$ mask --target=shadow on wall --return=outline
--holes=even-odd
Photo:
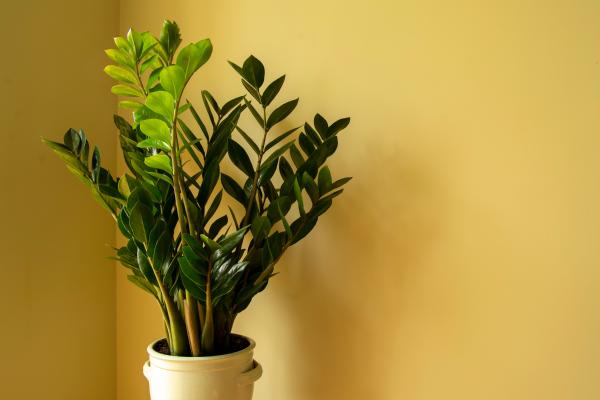
[[[438,191],[427,168],[393,149],[388,157],[360,162],[353,160],[355,175],[331,211],[323,216],[318,227],[307,239],[287,254],[278,277],[282,281],[270,286],[276,301],[289,317],[286,321],[291,338],[285,338],[290,347],[285,367],[291,369],[282,376],[291,377],[289,393],[295,393],[298,399],[385,399],[385,387],[398,385],[400,377],[385,376],[386,364],[391,362],[390,352],[398,348],[399,332],[403,326],[402,315],[407,306],[403,294],[438,235],[442,210],[438,205]],[[381,149],[367,149],[366,154],[382,154]],[[355,145],[362,141],[356,138]],[[351,148],[345,154],[352,154]]]

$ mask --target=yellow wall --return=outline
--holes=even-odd
[[[222,98],[241,92],[235,73],[224,63],[228,59],[239,61],[252,52],[264,61],[271,78],[288,73],[284,97],[301,96],[301,105],[294,115],[300,123],[318,111],[330,118],[352,115],[352,127],[341,135],[340,150],[331,165],[336,174],[356,177],[310,237],[289,252],[280,265],[281,273],[238,320],[236,330],[257,339],[256,357],[266,370],[256,387],[256,400],[380,400],[533,400],[600,399],[600,125],[600,3],[596,1],[321,1],[160,1],[122,0],[120,21],[122,33],[129,26],[156,31],[165,17],[179,20],[186,41],[210,36],[216,48],[209,66],[198,76],[188,96],[198,102],[200,88],[209,87]],[[118,400],[147,399],[146,386],[140,370],[147,342],[162,333],[159,311],[145,295],[118,276]]]
[[[0,299],[0,342],[2,346],[0,366],[0,398],[32,400],[109,400],[115,397],[115,282],[114,263],[106,258],[113,253],[108,245],[114,243],[115,233],[113,219],[93,201],[86,189],[40,141],[41,136],[59,139],[68,127],[85,128],[91,139],[101,147],[104,163],[112,168],[115,164],[116,142],[110,117],[116,108],[115,99],[109,94],[110,80],[101,73],[105,60],[102,50],[111,45],[111,38],[117,31],[118,1],[25,1],[2,2],[0,33],[2,39],[0,71],[0,209],[2,213],[0,225],[1,280]]]

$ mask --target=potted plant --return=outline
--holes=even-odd
[[[281,124],[295,109],[299,99],[279,103],[275,100],[285,80],[284,75],[265,85],[265,68],[257,58],[250,56],[240,65],[230,62],[247,93],[220,104],[210,92],[202,91],[202,111],[183,98],[184,89],[192,77],[211,57],[212,45],[208,38],[179,49],[181,40],[178,24],[166,20],[158,38],[147,32],[129,31],[126,37],[115,37],[116,48],[105,51],[114,64],[106,67],[104,71],[118,83],[111,88],[114,94],[131,98],[120,102],[120,107],[133,110],[133,124],[115,114],[114,119],[128,172],[117,178],[102,166],[99,148],[91,146],[83,130],[68,129],[62,143],[42,139],[66,164],[67,168],[89,187],[94,198],[111,214],[128,244],[116,250],[116,258],[131,272],[127,279],[157,299],[163,317],[166,337],[148,346],[149,360],[144,367],[153,400],[214,399],[251,400],[254,381],[260,377],[262,369],[253,359],[254,342],[249,338],[231,333],[235,318],[268,283],[274,272],[274,267],[286,250],[308,234],[350,178],[333,181],[326,161],[337,149],[339,132],[349,125],[349,117],[330,124],[319,114],[309,123],[290,129],[281,129]],[[239,123],[242,113],[251,113],[258,135]],[[226,156],[231,162],[229,175],[222,170]]]

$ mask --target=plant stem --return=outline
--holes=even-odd
[[[263,136],[256,166],[251,192],[249,198],[249,203],[246,208],[246,212],[244,218],[240,224],[240,228],[245,226],[249,221],[251,211],[254,204],[254,197],[256,196],[258,179],[259,177],[259,171],[261,166],[262,160],[264,154],[264,150],[266,142],[267,131],[266,124],[266,108],[262,106],[263,112]],[[241,247],[241,241],[240,244]]]
[[[198,324],[199,322],[197,305],[196,301],[192,298],[190,293],[186,290],[185,292],[184,307],[185,322],[187,330],[190,347],[192,356],[196,357],[201,355],[200,340],[199,328]]]
[[[202,348],[202,352],[206,354],[212,354],[214,351],[214,334],[213,311],[212,303],[211,284],[212,261],[209,261],[209,264],[207,273],[206,296],[206,305],[205,316],[202,333],[201,344]]]

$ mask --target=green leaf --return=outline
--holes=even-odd
[[[277,79],[267,86],[262,96],[262,104],[265,108],[272,102],[279,92],[285,80],[285,75],[283,75]]]
[[[332,177],[329,168],[326,166],[320,169],[318,176],[318,186],[319,192],[320,194],[324,194],[331,190],[332,182]]]
[[[128,275],[127,278],[129,281],[141,289],[153,295],[158,300],[157,294],[155,288],[154,290],[154,286],[145,279],[141,277],[134,275]]]
[[[255,56],[251,55],[245,61],[242,68],[244,77],[252,86],[256,88],[260,88],[264,81],[265,70],[263,64]]]
[[[245,140],[252,149],[258,156],[260,154],[260,150],[258,146],[249,135],[240,128],[241,127],[236,126],[236,129]]]
[[[144,162],[147,166],[165,171],[171,175],[173,174],[171,163],[171,159],[167,155],[163,154],[159,154],[157,155],[153,155],[145,158]]]
[[[178,25],[173,21],[165,20],[159,38],[159,42],[162,48],[168,57],[167,61],[171,60],[177,48],[181,42],[181,38],[180,31]]]
[[[282,196],[273,201],[269,206],[267,210],[267,214],[272,223],[274,223],[281,219],[279,210],[285,216],[289,212],[292,203],[290,199],[286,196]]]
[[[232,99],[228,101],[221,107],[220,116],[222,117],[226,115],[238,105],[245,97],[246,96],[239,96],[237,97]]]
[[[304,163],[305,161],[297,147],[293,144],[290,147],[290,155],[296,167],[296,168],[300,168]]]
[[[108,49],[104,51],[108,57],[113,61],[119,65],[131,68],[135,68],[135,63],[132,57],[125,51],[118,49]]]
[[[263,163],[263,165],[269,164],[273,160],[277,159],[291,147],[294,145],[294,141],[292,140],[287,143],[283,145],[273,152]]]
[[[135,97],[142,97],[143,95],[138,89],[127,85],[120,84],[116,85],[115,85],[111,88],[111,92],[116,95],[122,96]]]
[[[284,180],[286,180],[295,174],[291,166],[287,160],[283,157],[279,159],[279,169],[280,173]]]
[[[280,135],[276,138],[269,142],[265,147],[265,152],[266,152],[286,138],[295,132],[300,127],[296,127],[287,131]]]
[[[203,171],[203,180],[197,196],[198,204],[206,204],[219,178],[220,172],[219,164],[218,160],[216,160],[211,162],[207,162]]]
[[[236,64],[231,61],[228,61],[228,62],[233,69],[242,77],[244,77],[244,73],[242,68]]]
[[[118,49],[127,54],[134,56],[133,51],[130,44],[129,43],[125,38],[121,37],[115,37],[113,40]]]
[[[307,136],[303,133],[301,133],[298,138],[299,143],[301,148],[308,157],[309,157],[315,152],[316,148]]]
[[[179,98],[183,90],[186,81],[184,70],[180,66],[176,65],[172,65],[162,69],[159,76],[162,88],[169,92],[174,99]]]
[[[109,65],[104,68],[104,72],[112,78],[118,81],[132,84],[136,84],[137,79],[133,73],[125,68],[113,65]]]
[[[313,205],[319,200],[320,193],[317,185],[312,178],[306,171],[302,175],[302,184],[305,188],[310,198]]]
[[[98,147],[94,145],[94,150],[92,156],[92,160],[91,164],[92,172],[91,174],[93,183],[98,181],[98,179],[100,170],[101,158],[100,151]]]
[[[221,202],[222,198],[222,190],[217,193],[217,194],[213,200],[208,210],[205,214],[204,219],[205,220],[210,220],[210,218],[214,215],[218,208]]]
[[[300,220],[299,219],[300,223],[296,223],[296,222],[292,224],[292,231],[294,232],[293,237],[291,244],[296,243],[302,239],[313,229],[317,222],[317,217],[308,217]]]
[[[208,236],[214,238],[218,235],[222,228],[227,224],[228,220],[228,219],[227,215],[223,215],[215,220],[212,224],[208,232]]]
[[[139,59],[142,50],[143,42],[141,33],[135,31],[131,28],[130,28],[127,33],[126,37],[137,58]]]
[[[257,184],[258,186],[262,186],[266,183],[272,178],[274,174],[277,169],[278,162],[277,158],[272,160],[268,164],[264,164],[261,166],[258,180]]]
[[[129,211],[129,222],[131,230],[135,239],[142,243],[147,243],[149,234],[151,229],[152,219],[152,213],[149,207],[144,204],[140,201],[137,201]],[[131,200],[132,195],[128,196]]]
[[[300,215],[303,216],[306,214],[304,208],[304,203],[303,201],[301,189],[297,180],[298,179],[295,179],[293,185],[294,194],[298,203],[298,207],[300,212]]]
[[[153,285],[157,285],[157,281],[153,270],[146,256],[141,249],[137,248],[137,260],[139,268],[142,273],[146,279]]]
[[[143,140],[137,144],[137,147],[142,148],[151,148],[158,149],[162,150],[166,152],[170,152],[171,149],[170,144],[162,140],[150,138],[147,139]]]
[[[171,120],[174,114],[175,102],[173,96],[169,92],[165,91],[157,91],[149,94],[146,100],[145,105],[151,110],[166,118],[167,120]]]
[[[203,234],[201,234],[200,237],[203,242],[209,247],[212,253],[213,253],[220,249],[220,245],[212,239]]]
[[[217,254],[217,258],[228,253],[236,247],[243,238],[250,227],[251,226],[246,226],[234,232],[227,236],[219,242],[219,250],[218,248],[220,254]]]
[[[280,106],[273,111],[268,118],[266,127],[267,131],[276,124],[283,120],[294,110],[298,103],[299,98],[292,100],[285,103]]]
[[[248,108],[249,110],[250,108],[251,113],[262,128],[263,127],[265,123],[262,117],[251,103],[251,102],[244,98],[245,103]]]
[[[153,69],[157,68],[161,66],[158,56],[155,55],[150,57],[141,64],[140,69],[140,74],[142,74],[149,69]],[[151,82],[148,81],[147,84],[150,89],[151,87]]]
[[[180,51],[177,57],[176,64],[182,68],[186,79],[189,79],[195,71],[208,61],[212,53],[212,45],[209,39],[205,39],[198,42],[189,44]]]
[[[241,80],[241,81],[246,90],[250,93],[252,97],[258,101],[260,103],[262,102],[261,97],[261,96],[258,90],[256,89],[249,83],[244,79]]]
[[[251,227],[251,231],[255,242],[259,242],[266,237],[269,233],[271,228],[271,224],[269,218],[265,216],[258,216],[254,218]]]
[[[316,114],[314,118],[314,125],[317,131],[323,140],[324,140],[328,137],[327,133],[328,129],[328,125],[324,117],[319,114]]]
[[[157,119],[146,119],[140,122],[140,128],[143,133],[150,138],[162,141],[166,143],[171,143],[171,136],[170,129],[164,121]]]
[[[235,166],[236,166],[249,177],[254,177],[255,172],[249,157],[244,148],[235,141],[230,139],[228,145],[228,151],[229,157]]]
[[[243,189],[233,178],[226,174],[221,174],[221,180],[224,190],[236,200],[241,204],[245,206],[248,201],[248,199]]]
[[[125,101],[125,100],[119,102],[119,106],[120,108],[133,110],[135,111],[143,107],[143,104],[133,101]]]
[[[342,186],[348,182],[353,178],[350,177],[346,177],[333,182],[333,183],[329,189],[329,190],[333,190],[338,188]]]
[[[340,131],[344,129],[348,126],[350,122],[350,118],[343,118],[333,123],[327,130],[327,136],[329,137],[334,136]]]

